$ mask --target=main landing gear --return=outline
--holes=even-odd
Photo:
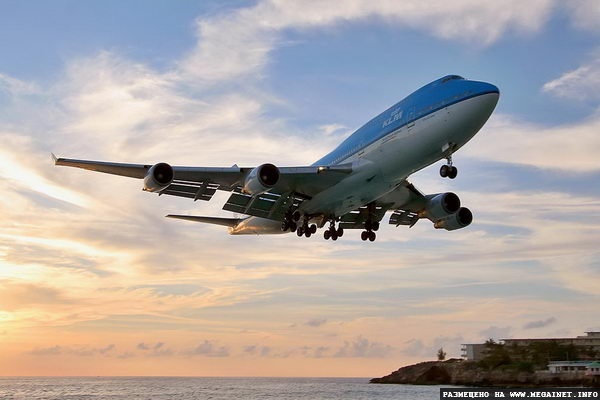
[[[380,224],[376,221],[371,221],[370,219],[365,222],[365,229],[361,234],[361,239],[364,241],[368,240],[372,242],[376,240],[376,235],[375,230],[376,232],[379,228]]]
[[[444,178],[448,177],[448,178],[452,179],[456,178],[458,171],[456,167],[452,165],[452,155],[450,154],[447,158],[447,164],[442,166],[440,169],[440,176]]]
[[[375,204],[369,204],[368,209],[368,217],[364,224],[365,230],[361,234],[361,239],[364,241],[368,240],[372,242],[376,240],[376,235],[375,231],[379,230],[380,225],[378,221],[374,220],[375,208]]]
[[[299,238],[300,237],[304,235],[307,238],[311,237],[311,235],[316,233],[318,227],[314,224],[309,225],[308,222],[308,218],[304,218],[302,226],[298,227],[296,232]]]
[[[310,218],[301,214],[297,211],[293,212],[290,211],[285,214],[281,229],[284,232],[296,232],[297,236],[300,237],[304,236],[308,238],[317,232],[317,224],[309,224]],[[364,242],[368,240],[372,242],[376,240],[376,235],[375,231],[379,230],[380,225],[378,221],[374,221],[370,216],[364,224],[365,229],[361,234],[361,238]],[[336,218],[329,219],[329,226],[323,233],[324,240],[331,240],[335,241],[344,235],[344,230],[339,224],[336,228]]]
[[[343,228],[339,226],[336,230],[335,224],[335,220],[331,220],[330,225],[328,229],[324,231],[324,239],[328,241],[331,237],[331,240],[335,241],[339,238],[343,236],[344,232]]]
[[[293,214],[290,209],[285,215],[282,224],[281,228],[282,232],[285,232],[289,230],[291,232],[296,232],[298,228],[298,227],[297,223],[298,219],[294,219],[295,214]]]

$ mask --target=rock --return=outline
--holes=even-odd
[[[458,359],[451,359],[446,361],[429,361],[403,367],[387,376],[372,379],[370,383],[432,385],[456,385],[485,387],[490,386],[512,386],[516,387],[537,386],[550,386],[559,387],[569,386],[600,387],[600,377],[564,374],[550,374],[546,372],[525,372],[512,369],[505,369],[499,368],[491,370],[479,367],[477,363]]]

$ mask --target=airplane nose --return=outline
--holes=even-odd
[[[474,82],[475,86],[474,90],[478,96],[480,96],[486,100],[481,102],[482,108],[490,109],[489,110],[490,115],[498,103],[500,92],[498,87],[490,83],[484,82]]]
[[[491,93],[495,93],[499,95],[500,91],[499,91],[498,87],[490,83],[484,82],[473,82],[475,86],[474,90],[477,94],[481,95]]]

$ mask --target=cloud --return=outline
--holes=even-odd
[[[600,129],[600,115],[595,115],[586,120],[580,122],[558,126],[549,127],[518,120],[506,115],[495,114],[485,128],[486,132],[481,137],[469,144],[463,155],[487,161],[494,161],[533,166],[539,168],[579,172],[600,171],[600,164],[594,149],[600,148],[600,137],[597,133]]]
[[[43,306],[59,305],[71,302],[72,300],[68,299],[63,291],[55,288],[34,283],[25,283],[9,281],[0,281],[0,310],[12,311]]]
[[[600,100],[600,56],[597,56],[595,59],[571,71],[566,72],[562,76],[544,84],[542,88],[544,92],[550,93],[556,96],[579,101],[586,100]],[[600,9],[596,2],[594,8]]]
[[[319,327],[327,323],[327,319],[322,319],[314,318],[316,319],[312,319],[306,322],[304,325],[311,327]]]
[[[535,329],[545,327],[555,323],[558,320],[554,317],[549,317],[548,319],[542,320],[531,321],[527,323],[523,326],[523,329]]]
[[[26,95],[35,94],[39,93],[40,89],[36,84],[18,79],[2,73],[0,73],[0,94],[4,93],[8,93],[12,97],[19,95]]]
[[[193,348],[185,351],[181,354],[188,356],[196,356],[215,357],[219,358],[224,357],[229,357],[230,355],[229,349],[225,346],[220,346],[215,343],[211,341],[205,340],[204,342]]]
[[[57,345],[48,347],[36,348],[26,353],[27,354],[35,356],[68,356],[87,357],[100,356],[109,357],[113,356],[113,352],[116,348],[115,344],[110,344],[103,347],[73,346],[65,346]]]
[[[596,0],[573,0],[561,3],[567,10],[570,14],[572,23],[578,28],[594,32],[600,31],[600,9]]]
[[[344,345],[337,350],[333,357],[346,358],[382,358],[389,357],[394,350],[392,346],[383,343],[373,342],[362,336],[360,336],[350,342],[345,341]],[[321,350],[318,355],[323,356],[323,352]]]
[[[209,18],[200,18],[197,22],[198,44],[179,65],[183,75],[193,76],[199,84],[208,85],[243,77],[260,78],[262,71],[268,63],[269,55],[282,40],[281,35],[288,30],[304,30],[336,26],[375,18],[393,25],[420,30],[443,39],[467,41],[488,45],[496,41],[507,31],[532,32],[539,30],[549,17],[554,2],[550,0],[536,0],[525,3],[514,0],[500,3],[463,0],[449,3],[441,0],[424,3],[416,0],[399,2],[395,1],[383,1],[377,2],[362,0],[296,2],[287,0],[260,1],[253,6]]]
[[[174,351],[165,347],[165,342],[158,342],[154,344],[149,344],[142,342],[137,344],[136,349],[142,351],[144,355],[149,356],[155,357],[159,357],[170,356],[174,354]]]
[[[510,335],[512,328],[508,326],[506,327],[491,326],[481,331],[480,330],[479,335],[485,340],[492,338],[497,341],[503,339],[512,337]]]
[[[249,355],[263,357],[267,357],[271,355],[271,351],[272,351],[271,347],[267,346],[248,345],[250,346],[244,346],[243,351],[244,353]]]
[[[448,353],[454,349],[458,349],[463,342],[464,344],[464,339],[461,334],[453,337],[435,337],[433,340],[426,344],[422,339],[413,339],[406,341],[404,346],[401,351],[404,354],[413,357],[420,357],[428,359],[434,359],[437,355],[437,353],[440,348],[444,348]]]

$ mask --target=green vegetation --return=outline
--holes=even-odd
[[[437,357],[438,361],[444,361],[446,358],[447,353],[443,350],[443,347],[439,349],[437,353]]]
[[[502,343],[497,343],[492,338],[485,342],[486,350],[486,355],[482,360],[478,362],[478,366],[489,370],[498,369],[513,370],[527,372],[547,368],[549,361],[592,359],[598,356],[597,352],[592,348],[587,348],[570,344],[566,345],[560,344],[555,341],[536,341],[527,346],[512,345],[508,346]]]

